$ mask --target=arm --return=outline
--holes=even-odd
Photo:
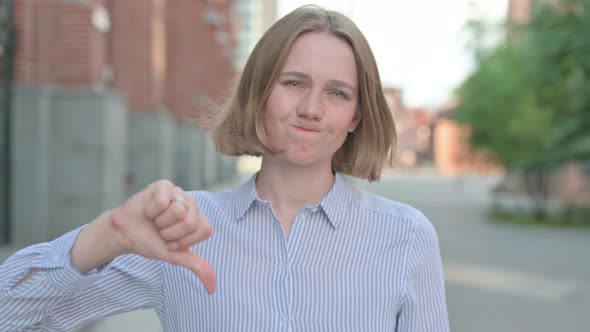
[[[417,222],[412,242],[409,249],[406,276],[406,291],[401,310],[398,316],[398,323],[397,332],[446,332],[450,331],[445,295],[444,278],[438,240],[435,229],[427,218],[420,213]]]
[[[94,269],[110,261],[124,253],[122,242],[117,236],[111,226],[112,211],[107,211],[100,216],[94,221],[81,230],[77,237],[71,252],[72,258],[72,264],[80,273],[85,274]],[[30,272],[13,287],[17,287],[36,275],[40,270],[35,267],[31,267]],[[96,250],[96,248],[102,248],[102,250]]]
[[[190,268],[202,281],[211,294],[215,288],[215,276],[209,264],[202,258],[191,253],[189,247],[208,238],[211,233],[211,226],[206,217],[200,213],[195,197],[185,196],[180,188],[167,181],[158,181],[132,197],[115,211],[105,213],[80,230],[73,231],[52,242],[30,247],[16,254],[0,267],[0,331],[34,327],[60,331],[85,321],[115,313],[153,306],[158,298],[161,261]]]
[[[26,328],[36,327],[51,331],[66,331],[79,324],[116,313],[138,309],[158,306],[157,300],[160,290],[160,270],[163,262],[156,260],[151,260],[135,255],[125,255],[86,274],[80,273],[71,263],[70,249],[78,237],[80,228],[67,234],[49,243],[44,243],[23,249],[8,259],[0,268],[0,331],[19,331]],[[16,285],[23,275],[27,274],[32,268],[37,271],[27,280]]]

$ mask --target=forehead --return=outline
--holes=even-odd
[[[342,38],[328,32],[313,31],[305,33],[298,37],[293,44],[282,71],[300,71],[310,75],[312,79],[321,80],[342,80],[356,87],[358,82],[356,63],[354,53],[351,46]]]

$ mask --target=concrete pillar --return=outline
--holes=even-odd
[[[18,86],[14,89],[13,99],[12,134],[12,176],[11,180],[12,212],[10,223],[11,232],[10,237],[13,244],[24,245],[46,241],[50,229],[49,210],[49,173],[50,145],[51,109],[53,90],[46,88]]]
[[[123,100],[113,93],[88,90],[66,90],[43,87],[17,87],[15,95],[14,120],[13,201],[12,244],[23,245],[51,240],[67,231],[90,221],[104,211],[118,206],[124,200],[124,188],[126,137],[126,115]]]
[[[128,182],[128,196],[142,190],[148,185],[156,180],[163,179],[173,180],[175,155],[175,121],[164,111],[159,112],[129,112],[129,123],[127,135],[128,143],[128,158],[127,162],[128,166],[127,174]]]
[[[201,190],[205,189],[205,146],[206,136],[196,128],[187,124],[179,124],[176,130],[176,159],[175,157],[176,166],[175,183],[186,190]]]
[[[236,159],[235,157],[218,154],[218,158],[219,170],[218,178],[219,182],[225,182],[229,181],[234,178],[237,174]]]
[[[50,172],[52,184],[50,191],[51,228],[50,237],[55,237],[70,229],[88,222],[104,211],[120,205],[124,201],[126,161],[126,112],[123,100],[112,94],[104,92],[84,91],[75,92],[62,90],[54,99],[52,117],[51,153],[52,153]]]

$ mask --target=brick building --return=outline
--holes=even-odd
[[[464,125],[459,124],[453,117],[453,113],[457,106],[453,101],[440,108],[436,113],[432,121],[433,125],[433,155],[435,164],[440,173],[446,175],[461,175],[469,173],[498,173],[503,171],[503,167],[493,161],[493,157],[484,151],[475,151],[470,147],[469,142],[470,128]]]
[[[532,0],[509,0],[508,11],[507,16],[508,14],[508,21],[513,24],[525,24],[529,21],[532,2]]]
[[[432,116],[430,111],[424,108],[408,108],[404,105],[402,95],[401,89],[392,87],[385,87],[383,90],[386,101],[394,119],[396,130],[396,147],[394,163],[395,167],[412,168],[424,164],[429,164],[432,160],[432,122]]]
[[[234,73],[232,61],[233,57],[234,41],[230,15],[231,1],[150,0],[115,1],[111,0],[61,1],[15,0],[14,16],[18,35],[18,45],[15,58],[15,81],[24,84],[57,86],[67,88],[94,88],[111,87],[125,97],[130,110],[144,112],[156,111],[163,107],[179,117],[192,111],[199,98],[218,98]]]
[[[235,75],[234,57],[237,29],[232,24],[232,0],[78,0],[11,0],[16,34],[13,74],[14,78],[11,108],[11,190],[3,195],[10,198],[11,220],[1,220],[0,233],[0,243],[9,241],[18,245],[44,241],[86,222],[106,209],[116,206],[129,194],[160,178],[168,178],[184,188],[204,188],[230,175],[234,168],[232,159],[216,155],[211,141],[195,125],[202,125],[202,116],[214,110],[214,105],[221,100]]]

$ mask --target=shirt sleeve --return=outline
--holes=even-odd
[[[133,310],[161,306],[161,261],[147,259],[137,255],[124,255],[84,275],[78,272],[71,264],[71,249],[81,229],[79,228],[64,235],[51,242],[38,244],[24,249],[16,253],[0,266],[0,331],[21,331],[29,329],[47,331],[66,331],[80,324],[107,316]],[[16,284],[26,276],[34,268],[40,270],[34,276],[16,288]]]
[[[423,214],[419,213],[413,238],[408,255],[405,296],[398,317],[398,332],[450,332],[445,294],[444,277],[438,239],[434,227]]]

